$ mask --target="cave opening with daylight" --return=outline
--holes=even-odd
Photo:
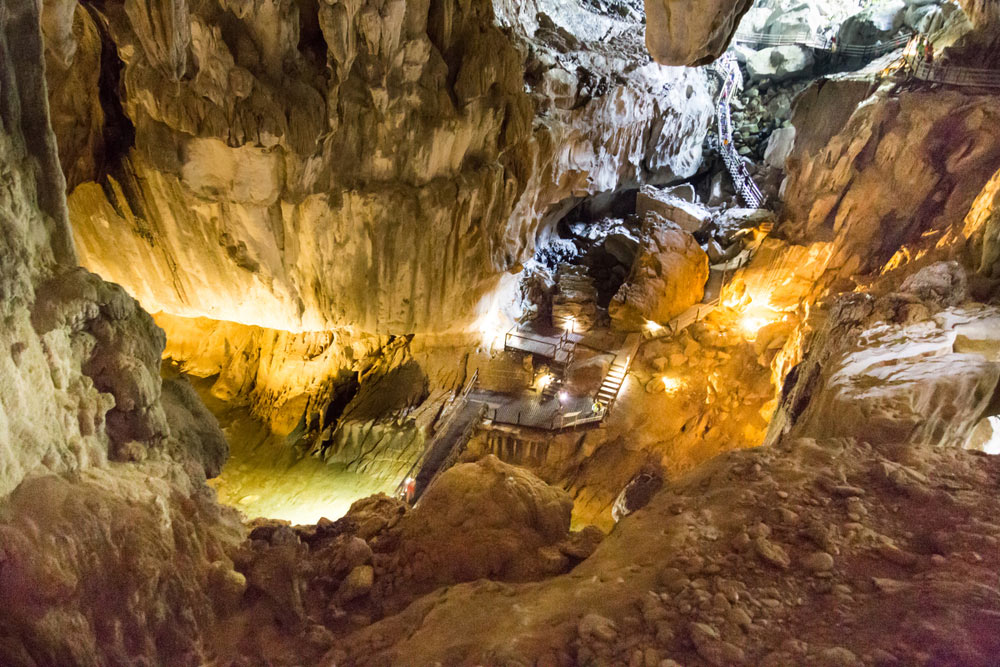
[[[0,26],[0,665],[341,666],[678,665],[994,666],[1000,659],[1000,495],[1000,4],[978,0],[1,0]]]

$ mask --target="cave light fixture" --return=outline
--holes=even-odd
[[[475,327],[479,332],[481,336],[481,342],[491,351],[497,346],[498,341],[502,341],[506,333],[503,329],[501,316],[499,310],[493,309],[488,312],[480,318]]]
[[[770,294],[746,294],[736,307],[740,312],[737,326],[744,338],[748,341],[752,342],[756,340],[758,332],[764,327],[772,322],[779,320],[781,316],[771,304]]]
[[[666,394],[676,394],[683,388],[685,383],[682,379],[672,376],[668,376],[664,375],[662,380]]]
[[[564,325],[564,329],[570,333],[575,333],[575,329],[576,319],[574,316],[569,316],[565,318]]]
[[[567,391],[563,390],[558,393],[559,402],[564,404],[568,402],[570,397]]]
[[[739,327],[745,339],[751,342],[755,340],[760,329],[769,323],[769,319],[758,314],[744,313],[740,318],[739,323]]]
[[[555,377],[550,373],[546,373],[538,377],[536,381],[536,385],[539,390],[542,391],[551,384]]]
[[[664,327],[660,324],[656,322],[648,319],[645,323],[645,327],[648,332],[652,335],[657,335],[662,331]]]

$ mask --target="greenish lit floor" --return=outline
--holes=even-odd
[[[212,381],[190,378],[202,399],[216,417],[230,445],[230,457],[219,476],[208,483],[218,492],[220,501],[238,509],[249,519],[261,516],[287,520],[295,524],[314,523],[322,517],[336,519],[344,515],[355,500],[380,492],[390,493],[394,491],[390,482],[345,469],[343,464],[328,464],[320,459],[302,455],[283,437],[275,436],[245,408],[232,406],[213,397],[209,391]]]

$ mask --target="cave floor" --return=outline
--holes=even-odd
[[[218,477],[208,482],[217,491],[220,501],[238,509],[249,519],[263,517],[286,520],[294,524],[314,523],[321,518],[336,519],[344,515],[355,500],[382,492],[392,494],[394,483],[347,469],[344,464],[329,464],[320,459],[305,455],[284,437],[274,434],[245,408],[229,404],[211,395],[211,379],[190,378],[202,399],[217,418],[230,446],[230,456]]]

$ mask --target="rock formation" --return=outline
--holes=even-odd
[[[164,339],[149,317],[125,291],[78,267],[66,215],[63,180],[49,124],[42,71],[42,46],[36,2],[14,0],[0,7],[0,159],[5,187],[0,190],[0,286],[4,323],[0,336],[0,531],[4,551],[0,593],[6,604],[0,614],[0,662],[10,665],[139,663],[203,664],[203,634],[215,619],[216,591],[205,584],[209,571],[233,572],[224,549],[238,540],[241,530],[233,512],[218,507],[204,483],[206,475],[217,474],[227,448],[218,426],[182,382],[162,387],[158,372]]]
[[[76,11],[77,32],[62,31],[51,47],[75,68],[122,60],[121,87],[103,74],[101,94],[119,112],[113,122],[134,126],[135,142],[85,176],[97,138],[98,114],[79,115],[95,107],[93,83],[56,71],[50,81],[58,129],[66,127],[63,162],[72,169],[71,215],[83,264],[122,284],[148,308],[186,317],[199,316],[291,331],[351,328],[355,331],[404,334],[468,329],[484,312],[501,276],[531,254],[549,212],[571,197],[692,175],[700,162],[701,142],[712,112],[702,72],[649,66],[634,33],[637,15],[610,17],[575,4],[543,3],[530,11],[514,3],[441,1],[426,5],[267,2],[259,7],[177,3],[165,17],[142,3],[103,7],[98,16]],[[94,40],[95,23],[107,21],[110,41]],[[46,13],[66,14],[66,3],[50,4]],[[66,85],[90,87],[88,101]]]
[[[787,162],[789,176],[785,186],[784,233],[795,241],[838,239],[838,254],[834,261],[844,275],[874,271],[889,263],[903,245],[909,245],[914,251],[962,220],[992,174],[1000,167],[1000,141],[992,129],[997,113],[994,96],[973,94],[962,90],[892,92],[888,87],[880,88],[863,104],[859,103],[868,96],[867,83],[847,80],[816,83],[798,102],[793,122],[797,129],[795,145]],[[880,196],[887,189],[909,194],[902,199]],[[808,126],[807,134],[797,131]]]
[[[725,51],[743,16],[753,5],[752,0],[713,0],[707,3],[696,4],[679,0],[645,0],[647,25],[646,30],[646,46],[655,60],[663,65],[696,65],[711,62]]]
[[[704,294],[704,285],[708,278],[708,258],[691,235],[676,224],[651,211],[645,217],[640,249],[629,276],[609,306],[609,313],[615,327],[621,330],[639,330],[648,322],[666,322],[701,300]]]

